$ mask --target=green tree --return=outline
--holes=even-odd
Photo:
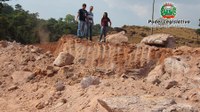
[[[101,25],[99,24],[97,24],[93,26],[93,36],[101,35],[100,34]]]
[[[67,14],[65,20],[67,24],[75,23],[75,16],[70,14]]]
[[[26,44],[29,43],[33,43],[38,41],[37,37],[34,36],[36,36],[36,32],[34,28],[37,26],[37,14],[33,13],[34,14],[30,14],[28,11],[24,11],[22,7],[18,4],[15,7],[15,9],[12,15],[9,19],[10,23],[9,21],[9,37],[11,37],[11,40],[15,40],[22,43]]]
[[[76,34],[77,32],[78,23],[75,21],[75,16],[74,16],[70,14],[66,15],[65,21],[66,23],[65,22],[66,26],[66,32],[64,33],[71,34]]]

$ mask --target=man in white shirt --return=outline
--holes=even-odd
[[[89,35],[86,35],[90,37],[88,39],[92,41],[92,28],[94,24],[93,15],[94,17],[92,10],[93,12],[93,6],[90,6],[90,11],[88,13],[88,17],[87,15],[88,21],[87,20],[88,24],[88,27],[87,28],[88,32],[86,33]]]

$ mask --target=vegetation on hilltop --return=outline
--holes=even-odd
[[[23,9],[21,5],[17,4],[14,8],[11,6],[5,3],[1,4],[4,5],[0,9],[0,40],[8,40],[12,41],[14,40],[21,43],[26,44],[38,43],[42,40],[49,41],[54,42],[52,41],[56,41],[64,34],[76,34],[77,30],[77,23],[75,20],[75,16],[69,14],[64,18],[60,18],[57,20],[53,18],[47,19],[49,20],[39,19],[39,14],[37,13],[30,13],[30,12]],[[99,32],[100,26],[98,24],[94,26],[94,30],[93,34],[98,36]],[[43,38],[47,38],[48,39],[43,39]]]

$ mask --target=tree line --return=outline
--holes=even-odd
[[[57,41],[62,35],[67,34],[76,34],[77,32],[77,26],[78,24],[75,20],[75,16],[68,14],[65,18],[61,18],[57,19],[51,18],[47,20],[38,18],[40,14],[36,13],[31,13],[28,11],[24,10],[20,4],[15,5],[15,7],[13,7],[5,3],[4,3],[0,3],[0,40],[4,40],[15,41],[25,44],[30,44],[42,42],[40,41],[45,39],[42,38],[46,38],[46,41],[51,41],[49,42]],[[100,24],[95,24],[93,30],[93,35],[99,35],[100,28]]]

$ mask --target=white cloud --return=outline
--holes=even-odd
[[[148,13],[148,8],[146,6],[136,5],[138,4],[131,6],[128,8],[138,16],[141,17],[146,17]]]
[[[134,13],[132,14],[134,14],[141,18],[146,17],[146,16],[148,13],[149,7],[145,4],[140,4],[136,2],[130,1],[129,2],[120,0],[104,0],[110,8],[116,8],[120,7],[121,9],[125,9],[130,11]]]

